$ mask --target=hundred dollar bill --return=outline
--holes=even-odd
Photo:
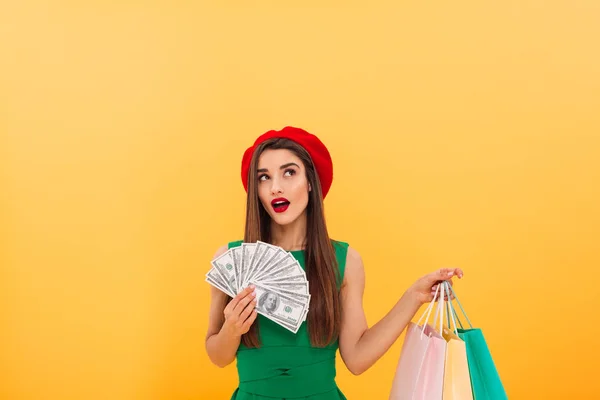
[[[303,321],[306,321],[306,318],[309,311],[309,308],[307,307],[304,313],[303,317]]]
[[[275,264],[281,260],[285,253],[278,248],[274,246],[267,244],[267,248],[258,259],[255,260],[255,264],[253,265],[251,273],[248,278],[247,282],[251,279],[255,279],[264,273],[265,269],[267,269],[269,265]]]
[[[206,274],[205,281],[209,283],[226,294],[231,297],[235,297],[235,296],[228,287],[228,286],[223,280],[215,268],[211,268],[211,270]]]
[[[307,281],[301,282],[279,282],[267,281],[261,280],[260,283],[266,286],[272,287],[278,290],[288,292],[292,292],[298,294],[309,294],[309,284]]]
[[[241,264],[239,269],[238,282],[238,290],[241,290],[244,286],[246,276],[256,249],[256,243],[241,243]]]
[[[294,275],[299,273],[302,269],[300,265],[297,260],[292,258],[292,260],[285,259],[285,263],[281,263],[279,267],[272,270],[267,274],[262,275],[259,279],[261,280],[266,280],[283,278]]]
[[[311,298],[311,293],[298,293],[284,289],[274,286],[269,285],[261,281],[259,284],[266,288],[270,291],[276,293],[280,295],[289,297],[301,302],[307,304],[307,308],[309,306]]]
[[[298,325],[293,325],[285,321],[279,319],[275,316],[267,316],[259,312],[259,314],[272,321],[287,329],[293,333],[297,333],[297,332],[304,321],[305,321],[306,311],[303,314],[303,318],[299,323]]]
[[[208,277],[215,282],[229,290],[228,284],[226,282],[221,275],[214,266],[210,268],[210,269],[206,274],[205,276]]]
[[[225,280],[222,277],[214,266],[211,266],[210,270],[205,274],[206,277],[210,277],[210,278],[223,286],[228,287]]]
[[[302,320],[298,326],[293,326],[283,321],[273,321],[275,322],[286,328],[292,332],[296,334],[302,324],[305,320],[307,312],[308,311],[305,311],[304,316]]]
[[[295,274],[295,275],[280,277],[282,278],[268,278],[261,280],[261,282],[270,283],[284,283],[301,282],[306,281],[306,276],[303,274]]]
[[[295,258],[288,252],[280,248],[277,250],[278,254],[269,260],[269,262],[263,265],[252,278],[254,280],[260,280],[270,275],[274,271],[278,270],[278,269],[295,261]]]
[[[239,293],[241,287],[240,276],[242,249],[240,246],[231,248],[231,256],[234,264],[235,286],[235,294]]]
[[[263,258],[269,253],[271,258],[275,254],[275,250],[274,248],[269,252],[271,245],[261,241],[256,241],[256,247],[251,259],[242,283],[243,286],[247,286],[248,282],[251,278],[253,274],[260,266],[263,261]]]
[[[232,256],[232,251],[228,251],[223,254],[210,262],[216,270],[221,276],[223,280],[227,285],[232,293],[237,293],[236,277],[234,263]]]
[[[297,332],[299,328],[306,319],[307,315],[309,311],[309,308],[307,307],[304,312],[302,318],[302,320],[298,326],[296,327],[289,325],[287,322],[283,321],[273,321],[279,323],[283,326],[286,327],[287,327],[295,333]]]
[[[279,293],[257,282],[250,282],[255,286],[257,302],[256,309],[257,312],[279,324],[285,324],[287,329],[293,327],[296,333],[303,320],[308,303],[296,299],[287,295]]]

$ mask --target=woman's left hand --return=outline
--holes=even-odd
[[[440,282],[445,281],[452,285],[452,278],[455,276],[460,279],[463,275],[463,271],[458,268],[443,268],[439,270],[428,274],[418,279],[407,291],[409,293],[421,304],[433,301],[436,290]],[[439,292],[443,289],[440,286],[438,293],[438,297],[443,294]],[[447,301],[447,296],[445,298]]]

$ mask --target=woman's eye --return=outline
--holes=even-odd
[[[284,175],[288,176],[292,176],[294,175],[296,171],[292,169],[289,169],[285,171]],[[287,174],[289,175],[286,175]]]
[[[264,174],[262,176],[261,174],[258,178],[259,181],[264,181],[267,177],[268,179],[268,176]]]

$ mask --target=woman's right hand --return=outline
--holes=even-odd
[[[463,272],[460,268],[442,268],[437,271],[427,274],[416,281],[408,290],[418,302],[421,305],[428,302],[431,302],[434,298],[439,283],[446,281],[452,286],[452,278],[455,276],[462,280]],[[445,296],[441,290],[440,292],[440,296]],[[444,300],[448,300],[446,296]]]
[[[254,286],[250,285],[229,302],[223,311],[224,313],[225,321],[223,325],[223,330],[233,337],[239,337],[248,332],[257,315],[255,308],[256,304],[256,295]]]

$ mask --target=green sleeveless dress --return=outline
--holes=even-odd
[[[336,369],[336,355],[338,348],[338,340],[323,349],[311,346],[305,321],[295,334],[259,314],[255,322],[259,324],[261,344],[260,348],[248,348],[241,343],[237,351],[237,366],[239,385],[232,395],[231,400],[276,400],[297,399],[320,400],[347,400],[335,383]],[[337,286],[339,290],[344,274],[348,243],[333,241],[341,279]],[[303,269],[305,269],[304,251],[300,250],[289,252],[296,258]],[[229,248],[241,246],[242,240],[228,243]]]

